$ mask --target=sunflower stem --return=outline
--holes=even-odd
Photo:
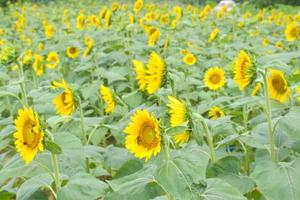
[[[272,161],[276,162],[275,146],[274,133],[272,121],[271,104],[270,105],[269,93],[267,85],[267,67],[264,74],[263,72],[264,87],[264,91],[265,105],[265,109],[264,109],[266,114],[268,126],[269,143],[270,145],[270,156]]]
[[[214,162],[215,162],[215,153],[213,141],[213,138],[209,129],[207,125],[207,124],[202,116],[201,115],[200,121],[204,129],[205,135],[207,139],[207,142],[209,146],[210,150],[211,161]]]
[[[26,89],[25,80],[23,68],[23,64],[18,62],[18,68],[20,83],[21,92],[22,96],[23,106],[24,104],[27,108],[28,106],[27,98]]]
[[[55,182],[56,192],[60,190],[61,186],[60,178],[59,173],[59,169],[58,165],[57,158],[56,154],[52,153],[51,152],[52,163],[54,171]]]
[[[170,160],[169,149],[169,140],[165,135],[164,140],[163,147],[164,153],[164,157],[166,161]]]

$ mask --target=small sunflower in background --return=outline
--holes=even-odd
[[[138,82],[139,88],[141,91],[145,91],[147,83],[145,67],[143,63],[137,60],[133,60],[132,62],[135,70],[136,76],[136,78]]]
[[[82,30],[84,27],[86,18],[84,14],[82,13],[81,13],[77,16],[76,21],[76,27],[80,30]]]
[[[53,25],[48,24],[44,26],[45,37],[48,39],[52,38],[54,35],[56,31]]]
[[[297,86],[296,89],[296,91],[299,95],[300,93],[300,86]],[[298,96],[297,99],[300,104],[300,96]]]
[[[210,43],[215,40],[219,33],[219,29],[217,28],[215,28],[211,33],[208,40],[208,43]]]
[[[197,61],[196,57],[191,53],[188,53],[184,56],[183,61],[184,63],[191,66],[192,65],[194,65]]]
[[[289,24],[288,24],[285,29],[285,36],[287,40],[288,41],[293,42],[291,41],[295,41],[298,37],[299,32],[298,27],[298,26],[297,22],[293,22]]]
[[[46,60],[47,62],[46,66],[49,68],[53,69],[56,68],[57,64],[58,65],[60,61],[58,54],[54,51],[51,51],[48,55]]]
[[[72,59],[76,59],[79,55],[79,49],[76,47],[68,47],[66,51],[68,57]]]
[[[34,70],[35,71],[37,76],[41,76],[44,72],[44,60],[42,56],[38,54],[35,54],[34,57],[34,61],[32,66]]]
[[[52,87],[52,89],[56,89],[59,88],[64,89],[63,93],[54,98],[53,103],[55,106],[57,113],[58,114],[62,116],[68,116],[72,114],[74,112],[75,108],[75,97],[71,89],[65,80],[64,79],[60,81],[62,82],[54,81],[51,83]]]
[[[16,120],[15,121],[16,132],[14,134],[16,150],[20,153],[20,155],[25,162],[27,164],[28,164],[32,161],[39,151],[43,151],[44,150],[43,141],[44,137],[44,133],[42,129],[41,129],[39,117],[37,113],[35,112],[30,108],[24,108],[18,110],[18,115]]]
[[[225,114],[223,110],[219,107],[217,106],[215,106],[211,108],[208,113],[209,118],[213,120],[217,119],[221,117],[225,116]]]
[[[111,113],[115,110],[115,106],[116,104],[114,99],[113,94],[109,88],[103,85],[101,85],[99,91],[102,98],[106,104],[105,112],[107,113]]]
[[[147,161],[151,158],[151,156],[156,155],[160,152],[161,148],[161,137],[160,133],[159,122],[155,116],[155,115],[151,114],[146,110],[137,110],[133,116],[131,117],[131,121],[128,125],[124,131],[127,134],[125,140],[125,147],[138,158],[143,159]]]
[[[171,127],[179,126],[180,125],[187,121],[187,112],[186,105],[181,101],[172,96],[168,96],[169,103],[167,105],[169,109],[168,110],[170,117],[170,121]],[[190,134],[186,131],[183,132],[178,134],[173,137],[174,141],[178,144],[186,143],[189,139]]]
[[[224,69],[223,69],[219,67],[212,67],[207,70],[204,75],[204,85],[210,89],[211,90],[217,90],[221,88],[225,85],[225,73]]]
[[[136,0],[134,4],[134,8],[133,9],[136,14],[138,14],[141,10],[143,7],[143,0]]]
[[[234,79],[235,83],[239,86],[239,88],[241,91],[245,89],[246,86],[250,84],[253,78],[254,74],[253,69],[253,64],[251,59],[249,55],[243,50],[242,49],[239,53],[238,57],[235,59],[234,72]]]
[[[279,48],[283,48],[283,42],[281,41],[277,41],[275,44],[276,47]]]
[[[252,91],[251,96],[256,96],[261,89],[261,83],[259,82],[258,81]]]
[[[283,103],[287,100],[290,95],[290,91],[291,92],[286,79],[283,72],[279,70],[271,69],[270,70],[270,74],[267,79],[267,84],[269,92],[269,94],[271,98],[280,102]]]
[[[270,42],[268,38],[263,38],[262,43],[263,46],[268,46]]]

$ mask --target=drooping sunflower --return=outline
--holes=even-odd
[[[92,50],[94,46],[94,40],[90,37],[86,36],[84,42],[86,46],[86,48],[83,54],[83,57],[87,57],[89,55]]]
[[[251,95],[254,96],[256,96],[261,89],[261,83],[259,82],[257,83],[256,84],[253,90],[252,91]]]
[[[64,79],[60,82],[56,81],[54,81],[51,83],[52,87],[52,89],[60,88],[64,89],[63,93],[54,98],[53,103],[55,105],[57,113],[62,116],[68,116],[72,114],[74,112],[75,108],[75,98],[71,89],[65,80]]]
[[[218,35],[219,33],[219,29],[217,28],[215,28],[211,33],[208,40],[208,43],[211,43],[214,39],[215,41],[215,39]]]
[[[37,54],[35,54],[34,59],[34,61],[32,66],[37,75],[37,76],[41,76],[44,72],[44,64],[43,57],[41,55]]]
[[[38,152],[39,151],[43,151],[44,149],[43,142],[42,144],[44,137],[44,133],[40,126],[39,115],[30,108],[25,108],[23,109],[19,109],[17,118],[15,121],[16,132],[14,134],[16,150],[20,153],[20,155],[27,165],[28,164],[34,159],[34,158]]]
[[[74,59],[78,57],[79,55],[79,49],[76,47],[68,47],[66,52],[68,57]]]
[[[211,90],[217,90],[223,87],[225,83],[225,73],[224,69],[223,69],[219,67],[211,67],[213,68],[209,68],[205,73],[204,78],[204,82],[205,86],[209,88]]]
[[[51,51],[48,55],[46,60],[47,62],[46,67],[47,65],[47,67],[52,69],[56,67],[60,61],[58,54],[54,51]]]
[[[241,50],[238,56],[235,61],[234,72],[234,80],[237,85],[238,85],[240,90],[244,90],[245,87],[251,83],[254,74],[253,71],[253,64],[251,59],[249,55],[243,50]]]
[[[140,12],[143,6],[143,0],[136,0],[134,4],[134,12],[137,14]]]
[[[106,28],[110,28],[111,24],[111,18],[112,12],[109,10],[107,10],[105,14],[105,26]]]
[[[138,82],[139,87],[141,91],[145,91],[147,82],[146,75],[146,70],[143,63],[142,62],[137,60],[133,60],[132,62],[135,70],[136,76],[136,78]]]
[[[107,87],[103,85],[101,85],[99,91],[102,98],[106,104],[105,112],[107,113],[111,113],[113,112],[115,108],[115,104],[116,104],[112,93],[110,89]]]
[[[148,45],[150,46],[154,46],[157,42],[160,36],[160,32],[158,28],[152,27],[151,27],[148,33]]]
[[[160,134],[159,123],[155,116],[151,114],[146,110],[137,110],[135,114],[131,117],[131,121],[124,131],[127,134],[125,143],[125,147],[138,158],[143,159],[147,161],[151,158],[152,155],[156,155],[160,152],[161,148],[161,138]]]
[[[298,26],[297,22],[293,22],[289,24],[288,24],[285,29],[285,36],[288,42],[289,41],[295,41],[298,37],[299,32],[298,27]]]
[[[188,53],[184,56],[183,61],[185,64],[190,65],[190,66],[195,64],[197,60],[195,56],[191,53]]]
[[[223,117],[225,115],[223,110],[219,107],[217,106],[212,107],[209,111],[208,114],[208,115],[210,119],[214,120],[220,117]]]
[[[153,52],[150,55],[147,66],[146,74],[146,78],[147,84],[146,89],[149,94],[152,94],[156,92],[161,86],[162,85],[165,72],[166,69],[164,61],[157,53]]]
[[[83,13],[81,13],[77,16],[76,21],[76,27],[80,30],[82,30],[84,28],[85,22],[86,17],[85,16]]]
[[[170,116],[170,121],[171,127],[179,126],[180,125],[184,123],[187,119],[187,112],[185,104],[181,101],[172,96],[168,96],[169,102],[167,105],[169,109],[168,111]],[[173,137],[173,138],[177,144],[181,144],[187,142],[189,139],[189,133],[186,131],[183,132],[178,134]]]
[[[286,80],[283,72],[279,70],[270,69],[271,74],[268,76],[267,80],[267,84],[269,92],[270,97],[283,103],[284,102],[287,100],[290,95],[290,88],[289,88],[287,80]]]

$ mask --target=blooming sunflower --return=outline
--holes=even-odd
[[[278,70],[270,69],[271,74],[267,79],[267,84],[269,92],[270,97],[283,103],[284,102],[287,100],[290,95],[290,88],[288,87],[288,83],[284,76],[284,74],[283,72]]]
[[[148,45],[150,46],[154,46],[157,42],[160,36],[160,32],[158,28],[151,27],[148,33]]]
[[[48,39],[52,38],[54,36],[55,32],[55,30],[54,26],[53,26],[49,24],[48,24],[44,26],[45,37]]]
[[[55,68],[60,61],[58,54],[54,51],[51,51],[48,55],[46,60],[47,62],[46,66],[49,68],[53,69],[54,68]]]
[[[300,86],[296,87],[296,92],[299,93],[300,93]],[[300,104],[300,96],[298,96],[297,99]]]
[[[265,46],[269,45],[270,42],[268,38],[263,38],[262,43],[263,46]]]
[[[137,79],[140,90],[144,91],[146,88],[147,81],[146,78],[146,71],[143,63],[137,60],[133,60],[132,62],[135,70],[136,75],[136,79]]]
[[[76,27],[80,30],[82,30],[84,28],[85,20],[86,17],[85,16],[83,13],[81,13],[77,16],[76,23]]]
[[[105,14],[105,27],[108,28],[111,26],[111,16],[112,12],[109,10],[107,10]]]
[[[285,36],[288,42],[289,41],[295,41],[298,37],[298,32],[299,34],[297,22],[293,22],[289,24],[288,24],[285,29]]]
[[[255,86],[251,94],[252,96],[256,96],[261,88],[261,83],[258,82]]]
[[[68,57],[74,59],[78,57],[79,55],[79,49],[76,47],[68,47],[66,52]]]
[[[87,57],[89,55],[93,48],[94,44],[94,40],[90,37],[86,36],[88,37],[85,37],[84,44],[85,42],[86,48],[83,54],[83,57]]]
[[[139,13],[143,6],[143,0],[136,0],[134,4],[134,11],[137,15]]]
[[[146,89],[149,94],[152,94],[156,92],[161,86],[163,82],[163,80],[164,74],[166,69],[164,61],[157,53],[153,52],[150,55],[149,60],[147,66],[146,74],[146,78],[147,84]]]
[[[283,42],[281,41],[277,41],[275,44],[276,47],[279,48],[283,48]]]
[[[20,155],[24,161],[28,164],[30,163],[38,152],[39,151],[43,151],[44,149],[43,143],[44,133],[41,128],[38,114],[35,112],[30,108],[26,108],[22,109],[19,109],[17,118],[15,121],[16,132],[14,134],[16,150],[20,153]]]
[[[215,106],[211,108],[208,113],[209,118],[214,120],[225,115],[223,110],[219,107],[217,106]]]
[[[238,56],[235,61],[234,72],[234,80],[237,85],[238,85],[240,90],[242,90],[248,85],[251,83],[253,76],[252,67],[253,69],[253,64],[249,55],[243,50],[241,50]]]
[[[185,64],[190,65],[190,66],[195,64],[197,60],[195,56],[191,53],[188,53],[184,56],[183,61]]]
[[[170,103],[166,105],[170,108],[169,109],[170,121],[171,127],[179,126],[185,122],[187,117],[187,112],[185,104],[181,101],[172,96],[168,96],[169,102]],[[177,144],[181,144],[187,142],[189,139],[189,135],[187,131],[185,131],[183,132],[178,134],[173,137],[173,138]]]
[[[72,91],[65,80],[63,79],[61,82],[55,81],[52,82],[52,89],[60,88],[64,89],[63,93],[54,98],[53,103],[55,106],[58,114],[62,116],[68,116],[72,114],[74,112],[75,108],[75,99]]]
[[[101,85],[99,91],[101,96],[106,104],[105,112],[108,113],[112,113],[114,111],[115,107],[115,101],[112,93],[110,89],[107,87],[103,85]]]
[[[212,67],[207,70],[204,76],[204,82],[205,86],[209,88],[211,90],[217,90],[224,86],[225,82],[225,72],[222,68],[218,67]]]
[[[37,75],[37,76],[41,76],[44,72],[44,68],[43,57],[41,55],[37,54],[35,54],[34,58],[35,58],[32,66]]]
[[[160,152],[161,148],[161,138],[160,134],[159,123],[155,116],[151,114],[146,110],[137,110],[135,114],[131,117],[131,121],[124,131],[127,134],[125,143],[125,147],[138,158],[143,159],[144,157],[147,162],[152,155],[156,155]]]
[[[208,43],[211,43],[214,39],[215,41],[215,39],[218,35],[219,33],[219,29],[217,28],[215,28],[211,33],[208,40]]]

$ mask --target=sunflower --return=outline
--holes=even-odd
[[[176,21],[179,21],[182,17],[183,13],[182,8],[178,5],[177,5],[173,7],[173,12],[174,12],[176,17],[175,18]]]
[[[262,43],[263,46],[265,46],[269,45],[270,42],[268,38],[263,38]]]
[[[58,114],[62,116],[68,116],[72,114],[74,112],[75,108],[75,98],[72,91],[65,80],[63,79],[61,82],[55,81],[52,82],[52,89],[60,88],[64,89],[63,93],[54,98],[53,103],[55,105],[57,113]]]
[[[105,14],[105,26],[106,28],[110,28],[111,24],[111,14],[112,14],[110,10],[107,10]]]
[[[258,82],[258,84],[257,82],[251,94],[252,96],[256,96],[261,89],[261,83]]]
[[[240,90],[242,90],[248,85],[251,83],[253,77],[253,73],[252,70],[253,64],[250,57],[249,56],[244,50],[241,50],[238,56],[235,61],[234,72],[234,80],[237,85],[238,85]]]
[[[213,68],[209,68],[205,73],[204,78],[204,82],[205,86],[209,88],[211,90],[217,90],[224,86],[225,82],[225,72],[222,68],[218,67],[211,67]]]
[[[208,115],[210,119],[214,120],[220,117],[223,117],[225,115],[223,110],[219,107],[217,106],[212,107],[209,111],[208,114]]]
[[[17,118],[15,121],[16,132],[14,134],[16,150],[20,153],[20,155],[24,161],[28,164],[33,160],[38,151],[43,151],[44,149],[43,142],[42,144],[44,137],[44,133],[41,128],[38,114],[35,112],[30,108],[25,108],[23,109],[19,109]]]
[[[26,50],[24,55],[23,58],[23,64],[25,65],[30,63],[32,59],[33,55],[33,54],[32,50],[28,49],[29,50]]]
[[[148,33],[148,45],[150,46],[154,46],[157,42],[160,36],[160,32],[158,28],[151,27]]]
[[[48,24],[44,26],[45,37],[48,39],[52,38],[54,36],[55,32],[55,30],[54,26],[53,26],[49,24]]]
[[[297,22],[293,22],[289,24],[288,24],[285,29],[285,34],[287,41],[295,41],[298,37],[298,32],[299,34]]]
[[[94,40],[91,38],[87,36],[87,38],[86,36],[84,42],[86,46],[86,48],[83,54],[83,57],[87,57],[89,55],[93,48],[94,44]]]
[[[190,66],[195,64],[197,60],[195,56],[191,53],[187,53],[183,59],[183,61],[185,64],[190,65]]]
[[[43,57],[38,54],[35,54],[34,58],[35,58],[32,66],[33,66],[34,71],[36,72],[37,76],[41,76],[44,72],[44,68]]]
[[[133,60],[132,62],[135,70],[136,75],[136,79],[137,79],[140,90],[144,91],[146,88],[147,81],[146,78],[146,71],[143,63],[137,60]]]
[[[46,60],[47,62],[46,66],[49,68],[53,69],[54,68],[55,68],[60,61],[58,54],[54,51],[51,51],[48,55]]]
[[[150,55],[149,60],[147,66],[146,74],[146,78],[147,84],[146,89],[149,94],[152,94],[156,92],[161,86],[163,82],[163,80],[164,74],[166,69],[164,61],[157,53],[153,52]]]
[[[300,91],[300,86],[297,86],[296,89],[296,91],[299,95]],[[300,96],[298,96],[297,99],[300,104]]]
[[[68,47],[66,52],[68,57],[74,59],[78,57],[79,55],[79,49],[76,47]]]
[[[115,12],[119,10],[119,6],[120,7],[118,2],[113,2],[112,6],[111,7],[112,11]]]
[[[279,48],[283,48],[283,42],[281,41],[277,41],[275,44],[276,47]]]
[[[267,84],[269,92],[271,98],[279,101],[282,102],[282,103],[286,101],[290,95],[290,88],[288,87],[288,83],[284,76],[284,74],[283,72],[278,70],[270,69],[271,74],[267,79]]]
[[[178,126],[184,123],[187,119],[187,112],[185,104],[181,101],[172,96],[168,96],[169,102],[170,103],[166,105],[169,107],[170,122],[171,126],[172,127]],[[186,142],[189,140],[189,136],[188,132],[184,131],[174,136],[173,138],[177,144],[181,144]]]
[[[76,27],[80,30],[82,30],[84,28],[85,20],[86,17],[85,16],[83,13],[81,13],[77,16],[76,23]]]
[[[134,4],[134,11],[137,15],[139,13],[143,6],[143,0],[136,0]]]
[[[214,39],[215,41],[215,39],[218,35],[219,33],[219,29],[217,28],[215,28],[211,33],[208,40],[208,43],[211,43]]]
[[[125,140],[125,147],[138,158],[143,159],[144,157],[147,162],[152,155],[156,155],[160,152],[161,148],[161,138],[160,134],[159,123],[155,116],[151,114],[146,110],[137,110],[135,114],[131,117],[131,121],[124,131],[127,135]]]
[[[102,98],[106,104],[105,112],[108,113],[112,113],[114,111],[115,107],[115,101],[112,93],[110,89],[107,87],[103,85],[101,85],[99,91]]]
[[[45,47],[44,43],[43,42],[39,42],[38,45],[38,49],[39,51],[43,51]]]

